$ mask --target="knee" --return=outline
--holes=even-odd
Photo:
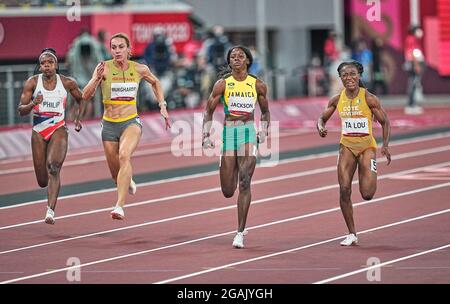
[[[47,187],[48,183],[48,180],[46,179],[38,179],[37,181],[39,186],[42,188],[43,188]]]
[[[48,163],[47,168],[49,175],[56,176],[59,174],[62,164],[63,163],[55,162],[50,162],[52,163]]]
[[[222,192],[225,198],[231,198],[234,194],[234,190],[226,189],[222,189]]]
[[[121,164],[124,163],[129,162],[131,158],[130,154],[126,152],[120,151],[119,154],[119,161]]]
[[[343,186],[341,186],[340,189],[340,196],[341,200],[346,200],[350,199],[351,193],[352,192],[351,187]]]
[[[375,192],[373,191],[371,192],[365,192],[361,193],[363,199],[367,201],[373,200],[372,199],[374,196]]]
[[[250,188],[251,179],[249,175],[244,173],[245,174],[240,174],[239,185],[239,189],[241,192],[244,191],[249,190]]]

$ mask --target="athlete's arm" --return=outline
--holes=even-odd
[[[37,96],[33,101],[32,98],[33,92],[37,84],[37,76],[31,76],[25,83],[22,94],[21,93],[20,103],[18,107],[18,112],[19,112],[21,116],[23,116],[27,115],[32,111],[33,107],[41,103],[43,98],[42,95]]]
[[[325,127],[326,123],[335,111],[336,110],[340,95],[334,95],[330,100],[326,108],[318,119],[317,124],[317,129],[319,133],[320,136],[323,137],[327,136],[327,130]]]
[[[366,92],[366,100],[368,105],[376,119],[380,123],[382,127],[383,144],[381,150],[382,155],[386,156],[387,160],[387,165],[389,165],[391,161],[391,156],[388,148],[390,137],[390,122],[387,114],[381,106],[379,99],[374,95]]]
[[[207,140],[207,147],[214,147],[213,143],[209,139],[212,122],[213,114],[219,102],[221,97],[224,93],[225,89],[225,79],[218,79],[214,85],[211,93],[207,101],[203,119],[203,123],[202,130],[203,130],[202,137],[202,144],[204,147]]]
[[[106,65],[104,61],[101,61],[97,66],[94,71],[91,79],[88,83],[84,88],[82,94],[82,99],[87,100],[91,99],[95,94],[96,89],[105,78],[107,74],[108,70]]]
[[[141,76],[144,80],[148,82],[151,86],[159,106],[161,115],[164,117],[166,125],[166,130],[170,128],[170,124],[169,115],[166,107],[167,105],[165,101],[164,95],[160,80],[152,73],[147,65],[136,63],[136,70]]]
[[[267,85],[262,81],[258,79],[256,81],[257,100],[261,111],[261,132],[258,132],[258,139],[260,143],[263,143],[268,135],[268,130],[270,123],[270,117],[269,106],[267,98]]]
[[[78,105],[78,108],[75,120],[74,119],[75,126],[75,130],[78,132],[82,129],[81,120],[83,117],[85,112],[86,102],[82,97],[82,92],[79,87],[77,83],[73,78],[69,77],[61,76],[65,89],[66,88],[76,101]]]

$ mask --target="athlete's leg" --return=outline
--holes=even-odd
[[[42,188],[46,187],[48,184],[47,160],[47,142],[43,139],[41,135],[34,131],[32,131],[31,144],[32,148],[32,152],[33,162],[36,178],[39,185]]]
[[[246,143],[245,148],[246,152],[244,156],[238,156],[237,160],[239,173],[239,187],[238,206],[237,204],[238,212],[238,232],[244,231],[246,224],[247,216],[251,201],[251,180],[255,169],[256,163],[256,156],[252,153],[254,145],[251,143]]]
[[[359,186],[360,192],[364,200],[371,200],[376,192],[377,184],[376,154],[375,150],[370,148],[362,152],[358,158],[358,166],[359,182]]]
[[[118,199],[116,205],[122,207],[125,203],[126,194],[128,193],[128,188],[129,188],[132,176],[132,171],[131,158],[132,154],[135,150],[140,140],[141,136],[141,128],[135,124],[130,124],[124,131],[121,136],[119,146],[119,151],[118,156],[120,168],[117,175],[117,183]]]
[[[220,158],[220,180],[222,192],[225,197],[228,198],[232,197],[237,187],[238,177],[238,172],[237,157],[235,151],[224,151],[222,156]]]
[[[356,234],[353,216],[353,211],[351,198],[352,186],[352,182],[354,174],[356,170],[357,164],[357,160],[353,153],[346,147],[340,144],[338,166],[338,178],[340,189],[340,207],[342,212],[348,229],[350,233]]]
[[[103,146],[107,163],[114,183],[117,183],[117,176],[120,168],[119,159],[119,142],[111,141],[103,141]]]
[[[48,206],[53,210],[55,210],[56,204],[60,189],[60,172],[64,161],[66,156],[68,144],[68,133],[67,128],[64,126],[57,129],[52,135],[49,141],[47,151],[47,160],[48,182]]]

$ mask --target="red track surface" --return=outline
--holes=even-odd
[[[445,134],[432,138],[425,138],[392,144],[393,163],[387,167],[383,158],[379,158],[377,194],[372,201],[362,202],[356,179],[353,190],[354,214],[359,237],[359,246],[342,247],[338,244],[347,231],[339,208],[336,172],[336,152],[315,158],[283,161],[276,167],[257,168],[252,187],[252,202],[247,223],[249,233],[245,239],[246,249],[233,249],[231,244],[237,224],[236,195],[231,199],[225,199],[220,192],[218,174],[214,173],[177,181],[139,185],[137,195],[128,198],[125,221],[111,221],[109,211],[115,200],[115,192],[94,193],[73,198],[62,198],[58,201],[56,224],[52,226],[44,224],[45,203],[32,204],[10,208],[0,208],[0,282],[37,283],[72,283],[67,280],[67,261],[71,256],[81,260],[81,283],[315,283],[371,283],[368,259],[375,258],[388,265],[381,268],[378,283],[450,283],[450,247],[426,252],[450,244],[450,137]],[[143,153],[132,160],[135,173],[139,173],[211,163],[212,158],[194,157],[176,158],[166,151],[153,154]],[[110,177],[99,151],[69,156],[66,162],[93,157],[91,164],[75,164],[63,168],[63,185]],[[325,139],[320,139],[314,132],[302,134],[283,134],[280,141],[281,151],[293,150],[338,142],[338,134],[333,132]],[[36,189],[33,170],[0,175],[1,194],[32,190]],[[28,161],[2,163],[1,170],[26,168],[32,164]],[[168,143],[142,144],[138,151],[168,147]],[[405,128],[393,128],[394,135],[412,130]]]

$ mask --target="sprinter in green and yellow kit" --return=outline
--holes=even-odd
[[[221,101],[224,105],[225,118],[222,136],[222,153],[220,159],[220,178],[223,195],[228,198],[233,196],[239,183],[239,193],[237,205],[238,213],[238,228],[232,244],[236,248],[243,248],[246,221],[251,199],[251,181],[256,164],[257,144],[265,141],[268,134],[268,129],[270,121],[270,116],[267,98],[267,85],[262,81],[247,72],[253,61],[253,57],[249,49],[243,46],[236,46],[229,49],[227,53],[228,68],[215,84],[208,99],[204,115],[202,144],[204,148],[213,148],[214,144],[210,137],[210,132],[212,117],[216,107]],[[254,111],[257,102],[261,111],[261,130],[257,135],[254,124]]]

